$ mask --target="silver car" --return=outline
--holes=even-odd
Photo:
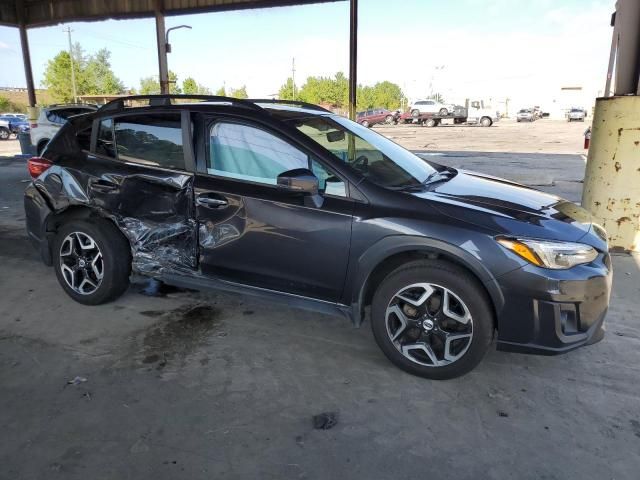
[[[524,121],[529,122],[533,122],[536,118],[536,117],[533,110],[531,109],[521,109],[517,114],[516,118],[518,123],[519,122],[523,122]]]
[[[569,122],[576,121],[580,121],[584,122],[586,115],[586,114],[585,110],[578,108],[572,108],[566,114],[568,123]]]

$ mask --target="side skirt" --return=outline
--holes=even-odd
[[[156,278],[167,284],[183,288],[187,288],[195,290],[213,290],[224,291],[254,296],[275,303],[291,306],[295,308],[327,314],[331,315],[344,317],[355,324],[351,307],[345,305],[297,295],[237,283],[224,280],[199,276],[189,276],[166,273]]]

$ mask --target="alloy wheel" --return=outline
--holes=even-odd
[[[102,253],[94,239],[85,233],[81,232],[73,232],[66,236],[61,245],[59,255],[62,275],[67,285],[73,290],[82,295],[89,295],[95,292],[99,287],[102,281],[104,273],[104,265]]]
[[[0,129],[0,139],[5,140],[9,139],[10,135],[10,134],[9,130],[7,130],[3,128],[4,129]]]
[[[468,307],[454,292],[444,287],[429,283],[416,283],[403,288],[394,295],[388,305],[385,315],[386,330],[391,342],[402,355],[411,361],[424,366],[433,367],[440,367],[448,365],[460,359],[470,347],[473,336],[473,321]]]

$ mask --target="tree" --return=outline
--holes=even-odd
[[[140,95],[147,95],[160,94],[160,86],[159,81],[154,76],[151,76],[140,79]],[[180,94],[182,91],[177,82],[178,81],[177,74],[172,71],[168,71],[169,83],[169,94]]]
[[[227,96],[227,95],[226,91],[225,86],[223,86],[219,88],[215,93],[216,96]]]
[[[184,94],[197,95],[210,95],[211,93],[209,89],[200,84],[196,82],[196,80],[191,77],[187,77],[182,84],[182,89]]]
[[[102,49],[92,55],[87,56],[78,42],[72,46],[72,53],[77,95],[84,95],[93,94],[97,95],[106,94],[116,94],[124,92],[124,85],[115,75],[111,68],[110,59],[110,53],[108,49]],[[71,57],[67,51],[60,51],[55,57],[47,62],[42,83],[51,93],[55,100],[62,102],[68,102],[73,100],[73,90],[71,80]]]
[[[246,86],[243,86],[237,89],[231,89],[228,95],[230,97],[241,99],[247,99],[248,97]]]
[[[284,85],[281,86],[278,92],[278,98],[282,100],[294,100],[294,87],[293,78],[289,77]]]

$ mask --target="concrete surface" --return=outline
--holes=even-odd
[[[94,308],[72,302],[61,290],[51,269],[44,266],[28,243],[24,232],[21,193],[26,177],[24,161],[0,160],[0,445],[0,478],[5,479],[380,479],[436,478],[477,479],[636,479],[640,468],[640,330],[637,311],[640,292],[640,257],[614,256],[615,276],[607,337],[600,343],[555,358],[490,352],[478,368],[464,377],[443,383],[408,376],[390,364],[375,345],[368,324],[356,330],[342,319],[262,303],[250,298],[212,293],[176,292],[157,299],[143,296],[137,283],[118,301]],[[452,154],[439,156],[440,162],[456,162],[495,174],[506,164],[516,171],[546,171],[555,163],[562,178],[581,178],[579,157],[531,156],[518,168],[518,156]],[[330,430],[313,430],[312,416],[327,411],[339,412],[338,424]]]
[[[413,150],[433,150],[502,152],[572,154],[587,154],[583,148],[584,132],[591,122],[591,117],[584,122],[569,122],[561,120],[543,119],[533,122],[518,123],[513,119],[502,119],[489,128],[472,125],[443,125],[432,128],[409,124],[405,125],[375,125],[374,129],[407,148]]]

